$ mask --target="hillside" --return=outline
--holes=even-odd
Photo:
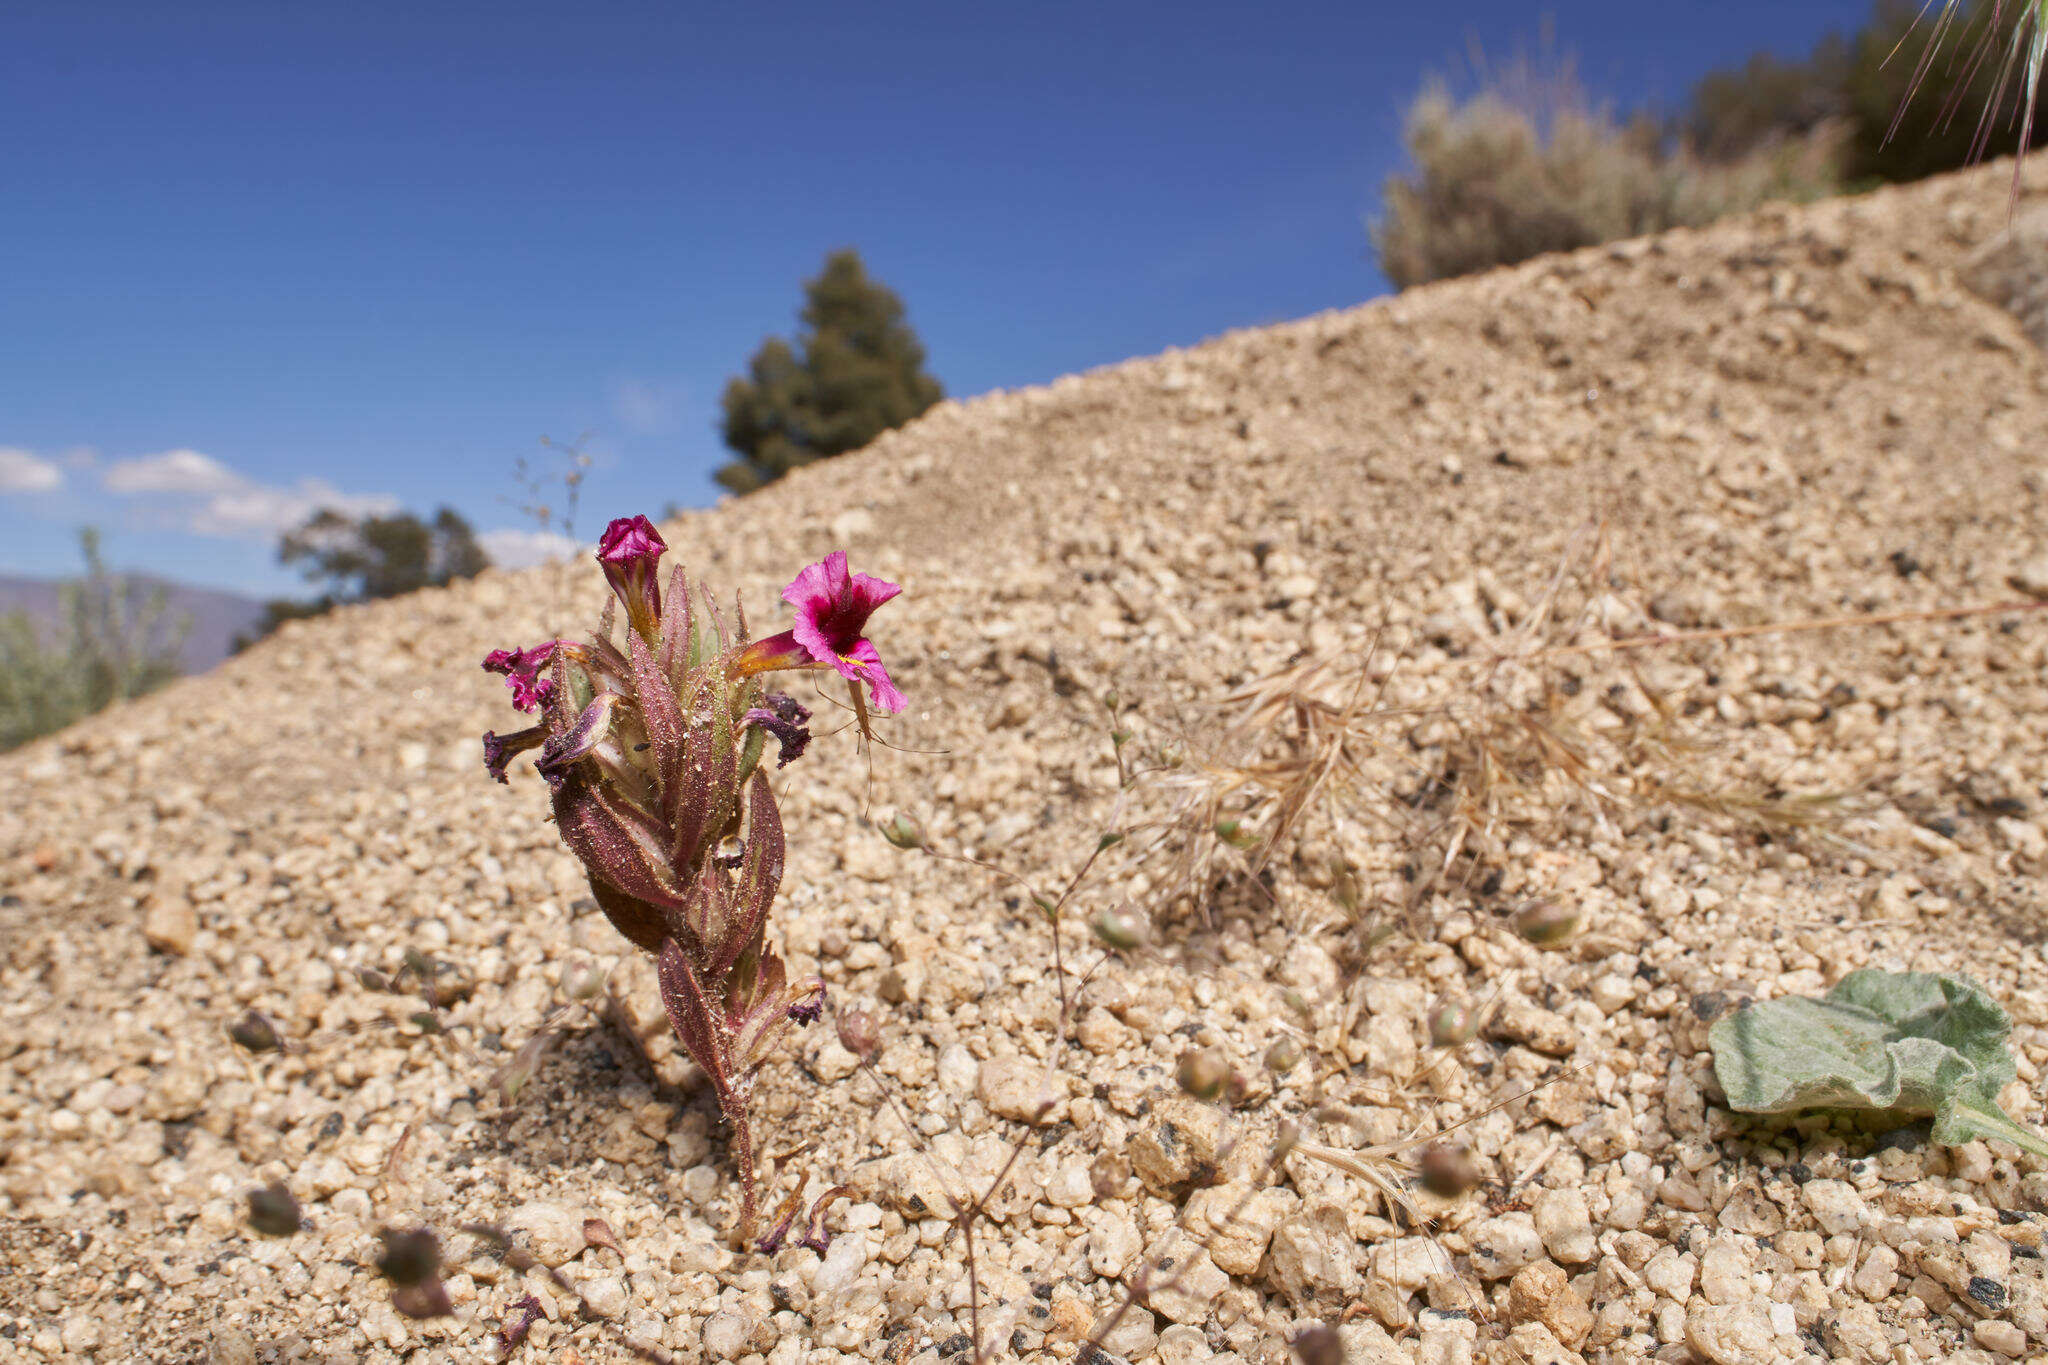
[[[867,450],[663,529],[678,556],[779,631],[781,585],[829,549],[905,586],[870,631],[912,704],[867,763],[840,732],[779,778],[791,858],[776,921],[793,968],[879,1016],[892,1105],[819,1023],[762,1080],[767,1183],[849,1184],[829,1254],[729,1246],[736,1196],[710,1100],[664,1044],[631,1039],[656,1014],[650,972],[592,908],[527,764],[502,788],[482,773],[476,736],[519,724],[482,654],[585,627],[603,593],[589,565],[503,573],[294,625],[219,668],[0,759],[0,1359],[480,1361],[528,1291],[546,1312],[516,1359],[625,1361],[618,1329],[684,1359],[962,1361],[970,1317],[964,1246],[932,1212],[946,1188],[984,1188],[1008,1158],[1059,1012],[1044,921],[978,869],[895,854],[864,817],[915,810],[936,839],[1054,881],[1118,818],[1100,697],[1113,686],[1152,736],[1192,725],[1232,686],[1301,657],[1387,642],[1416,658],[1418,696],[1525,616],[1596,515],[1614,530],[1613,596],[1700,628],[1992,602],[2048,587],[2048,368],[2015,319],[1958,284],[1964,263],[2005,229],[2008,165],[1955,178],[1554,258],[1014,392],[946,404]],[[1056,1099],[975,1238],[984,1339],[1022,1358],[1069,1359],[1153,1255],[1186,1263],[1103,1343],[1120,1360],[1279,1362],[1300,1324],[1341,1319],[1351,1361],[1993,1359],[2048,1352],[2047,1167],[1980,1143],[1949,1154],[1913,1134],[1737,1120],[1715,1102],[1703,1023],[1735,996],[1817,991],[1859,965],[1968,972],[2015,1015],[2013,1112],[2042,1125],[2048,1025],[2042,942],[2048,877],[2048,621],[2034,615],[1735,639],[1664,658],[1721,741],[1691,758],[1698,780],[1860,794],[1839,841],[1756,835],[1693,812],[1627,808],[1507,840],[1498,878],[1430,897],[1431,932],[1364,944],[1301,863],[1199,922],[1163,922],[1149,951],[1092,979]],[[1428,1236],[1396,1219],[1365,1181],[1298,1153],[1270,1174],[1251,1155],[1288,1118],[1326,1148],[1359,1149],[1472,1117],[1546,1079],[1556,1083],[1461,1130],[1494,1190],[1431,1203]],[[1215,1148],[1218,1119],[1173,1090],[1180,1052],[1213,1043],[1248,1066],[1298,1024],[1315,1059],[1258,1086],[1238,1143],[1208,1152],[1231,1198],[1157,1178]],[[621,960],[610,1023],[580,1013],[506,1115],[486,1081],[538,1025],[569,966]],[[456,1317],[409,1322],[372,1271],[378,1227],[424,1222],[446,1231]],[[419,1008],[361,983],[357,968],[396,972],[409,949],[457,967],[446,1037],[375,1025]],[[1452,1064],[1424,1067],[1431,996],[1501,989],[1501,1023]],[[482,1220],[517,1228],[589,1301],[511,1270],[454,1228]],[[1502,911],[1546,893],[1586,909],[1580,938],[1541,952],[1505,930]],[[271,1241],[244,1226],[244,1191],[276,1178],[293,1190],[311,1228]],[[223,1030],[253,1007],[299,1047],[252,1059]],[[1082,896],[1084,913],[1144,894],[1151,872],[1120,863]],[[1360,871],[1376,903],[1407,894],[1401,848]],[[585,1245],[580,1219],[604,1219],[618,1246]]]

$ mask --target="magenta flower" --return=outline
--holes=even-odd
[[[553,680],[540,676],[542,668],[548,664],[561,641],[556,640],[525,650],[494,650],[487,656],[482,665],[484,671],[504,674],[513,694],[515,709],[530,712],[546,704],[553,692]]]
[[[862,634],[872,613],[901,592],[900,586],[869,575],[849,573],[846,553],[840,550],[803,570],[781,595],[796,609],[796,623],[792,630],[750,645],[740,668],[747,673],[785,668],[830,667],[855,683],[867,682],[875,709],[886,714],[901,711],[908,701],[890,678],[872,642]]]
[[[668,548],[647,516],[612,519],[601,538],[597,556],[612,587],[636,630],[651,638],[660,616],[660,597],[657,575],[658,561]]]

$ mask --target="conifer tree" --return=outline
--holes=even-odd
[[[923,413],[944,396],[939,382],[924,370],[925,351],[906,320],[899,296],[869,276],[857,252],[847,249],[830,254],[820,275],[806,282],[801,331],[794,345],[779,336],[767,339],[751,359],[747,376],[732,378],[724,391],[722,437],[739,457],[716,472],[718,481],[733,492],[747,492],[774,480],[801,464],[854,450]]]

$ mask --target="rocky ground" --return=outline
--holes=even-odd
[[[966,1242],[943,1213],[1022,1151],[974,1236],[982,1340],[992,1353],[1065,1360],[1134,1295],[1102,1346],[1121,1361],[1281,1360],[1305,1323],[1337,1324],[1350,1361],[1997,1360],[2048,1354],[2048,1167],[1998,1144],[1935,1148],[1919,1126],[1745,1120],[1716,1102],[1705,1025],[1740,997],[1816,991],[1864,964],[1969,973],[2015,1015],[2013,1114],[2042,1125],[2048,1030],[2042,951],[2048,848],[2048,619],[2020,614],[1750,639],[1665,652],[1654,664],[1718,740],[1691,760],[1701,780],[1856,794],[1826,837],[1759,835],[1696,810],[1621,807],[1503,832],[1493,876],[1428,897],[1421,932],[1363,939],[1302,862],[1200,920],[1160,911],[1150,947],[1090,977],[1064,1054],[1047,927],[1023,898],[974,868],[896,853],[869,821],[913,810],[939,842],[1053,881],[1122,818],[1101,700],[1114,687],[1145,740],[1190,730],[1230,687],[1309,653],[1358,649],[1383,628],[1427,692],[1520,621],[1591,516],[1614,529],[1613,591],[1671,625],[1712,626],[2048,597],[2048,369],[2016,319],[1962,285],[2005,230],[2007,167],[1554,259],[936,411],[871,449],[665,529],[678,554],[780,629],[779,586],[829,548],[906,586],[871,631],[913,703],[868,763],[841,732],[783,775],[791,860],[777,923],[792,964],[881,1021],[876,1072],[860,1071],[825,1021],[801,1035],[758,1093],[770,1196],[845,1182],[826,1253],[735,1244],[736,1192],[711,1100],[652,1029],[652,976],[591,906],[526,765],[502,788],[481,771],[476,736],[517,722],[482,653],[578,628],[602,596],[588,567],[503,574],[298,625],[219,668],[0,761],[0,1360],[484,1361],[528,1293],[542,1312],[516,1356],[560,1362],[631,1360],[628,1337],[682,1359],[964,1361],[971,1350]],[[1486,1181],[1456,1199],[1414,1191],[1415,1223],[1342,1155],[1485,1115],[1459,1129]],[[443,1229],[453,1316],[411,1321],[371,1268],[383,1226]],[[617,969],[508,1108],[488,1084],[587,963]],[[1178,1092],[1177,1059],[1214,1045],[1251,1081],[1232,1115]],[[1428,1003],[1500,990],[1485,1038],[1449,1055],[1427,1047]],[[396,973],[410,951],[443,965],[438,1033],[358,970]],[[1545,951],[1509,932],[1504,912],[1541,893],[1585,910],[1585,930]],[[1155,871],[1118,849],[1073,913],[1151,903]],[[307,1226],[275,1240],[246,1225],[246,1191],[275,1179],[298,1199]],[[289,1050],[251,1057],[225,1031],[252,1007],[274,1021]],[[1401,848],[1360,866],[1368,907],[1405,896]],[[455,1229],[501,1224],[577,1293]],[[1337,1157],[1264,1155],[1283,1121]],[[1284,1036],[1306,1056],[1277,1075],[1259,1061]],[[1097,956],[1067,940],[1070,990]]]

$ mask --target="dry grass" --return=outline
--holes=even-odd
[[[1288,862],[1305,883],[1326,889],[1355,920],[1385,925],[1365,903],[1359,874],[1397,848],[1405,858],[1410,913],[1437,887],[1481,879],[1502,864],[1508,843],[1517,834],[1555,832],[1572,817],[1604,825],[1624,811],[1675,807],[1742,829],[1834,839],[1848,793],[1785,792],[1765,778],[1706,782],[1704,759],[1720,746],[1711,709],[1691,704],[1680,688],[1654,679],[1639,657],[1641,646],[1796,628],[1818,623],[1646,636],[1621,634],[1621,626],[1648,618],[1615,592],[1612,549],[1604,527],[1591,527],[1567,551],[1546,588],[1490,655],[1461,657],[1396,653],[1383,633],[1365,653],[1308,658],[1238,689],[1222,700],[1220,721],[1206,737],[1183,741],[1198,757],[1145,779],[1166,797],[1169,814],[1142,851],[1166,866],[1157,886],[1165,912],[1179,907],[1206,918],[1220,878],[1270,886],[1269,870]]]

